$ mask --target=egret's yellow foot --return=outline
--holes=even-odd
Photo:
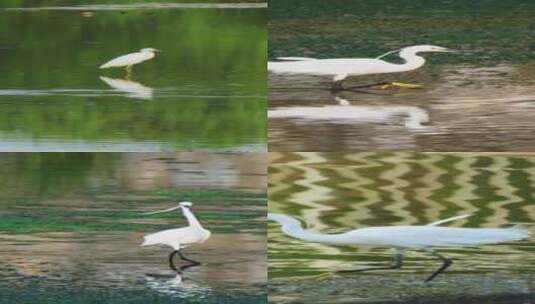
[[[390,82],[392,83],[385,84],[380,87],[380,89],[388,89],[393,87],[406,88],[413,89],[422,88],[423,86],[424,85],[414,84],[405,83],[397,82]]]
[[[419,84],[414,84],[398,82],[392,82],[391,85],[394,86],[404,88],[408,88],[412,89],[421,88],[424,86]]]

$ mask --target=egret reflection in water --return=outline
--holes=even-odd
[[[180,267],[176,273],[172,275],[148,274],[145,275],[145,282],[146,286],[160,293],[171,295],[176,295],[181,298],[188,298],[196,296],[205,296],[211,291],[210,287],[202,284],[186,277],[185,273],[186,269],[199,266],[195,264],[189,264]]]
[[[411,106],[352,106],[349,101],[339,97],[336,98],[340,105],[329,105],[318,107],[302,106],[273,108],[268,111],[268,118],[290,118],[302,120],[306,122],[315,121],[328,121],[332,123],[346,124],[351,123],[366,123],[404,125],[409,131],[427,131],[431,129],[429,126],[423,125],[429,122],[429,116],[426,110],[419,107]]]
[[[123,79],[117,79],[100,76],[99,78],[108,85],[113,88],[121,92],[128,93],[123,96],[137,99],[152,100],[153,98],[153,88],[145,86],[140,83],[131,80]]]

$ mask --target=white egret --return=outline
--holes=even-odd
[[[187,261],[196,265],[200,265],[200,263],[186,257],[182,254],[181,250],[195,244],[203,243],[210,237],[211,233],[209,230],[205,230],[189,208],[193,205],[191,202],[184,201],[186,202],[180,202],[178,206],[163,210],[145,213],[146,215],[172,211],[180,208],[183,214],[187,219],[189,226],[181,228],[169,229],[154,233],[144,236],[144,241],[140,246],[163,245],[172,247],[174,251],[170,253],[169,258],[170,267],[177,272],[180,272],[174,264],[173,259],[177,253],[182,260]]]
[[[439,46],[427,45],[415,45],[388,52],[376,58],[348,58],[326,59],[320,59],[301,57],[284,57],[276,58],[281,61],[268,62],[268,71],[281,74],[298,74],[325,75],[333,77],[333,89],[343,89],[342,83],[348,76],[356,76],[378,74],[404,72],[414,70],[424,65],[426,59],[416,54],[424,52],[456,52],[453,50]],[[390,63],[380,59],[385,56],[399,51],[399,55],[405,62],[401,64]],[[354,87],[367,87],[379,84],[371,84]]]
[[[127,70],[128,76],[131,72],[132,66],[151,59],[155,57],[155,53],[160,51],[156,49],[152,48],[144,48],[137,52],[128,54],[120,56],[109,61],[103,64],[98,68],[102,69],[116,67],[126,67],[126,72]]]
[[[275,221],[282,225],[281,230],[288,236],[306,241],[341,246],[352,246],[357,245],[377,247],[389,247],[395,249],[394,263],[389,267],[380,267],[355,270],[345,270],[339,272],[353,272],[383,269],[398,269],[402,267],[402,257],[405,250],[426,250],[443,261],[442,266],[429,276],[425,281],[430,281],[452,264],[452,260],[441,255],[432,249],[436,247],[466,247],[520,240],[528,237],[530,232],[517,226],[506,228],[471,228],[437,227],[441,224],[470,216],[471,215],[461,215],[445,219],[425,225],[386,226],[361,228],[338,234],[322,234],[303,229],[299,221],[289,216],[281,214],[268,213],[268,220]]]

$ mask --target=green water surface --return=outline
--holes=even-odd
[[[265,9],[259,8],[228,9],[206,8],[148,7],[123,9],[105,5],[96,10],[84,9],[60,10],[61,5],[49,10],[38,9],[32,10],[0,9],[0,116],[0,150],[137,151],[206,149],[213,150],[263,150],[265,141],[265,66],[266,48]],[[123,69],[98,70],[99,65],[117,56],[137,51],[145,46],[163,50],[154,59],[135,66],[129,78]],[[17,8],[15,1],[6,7]]]

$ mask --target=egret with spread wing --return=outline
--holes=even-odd
[[[378,74],[404,72],[414,70],[419,68],[425,64],[425,59],[417,54],[424,52],[454,52],[454,50],[438,46],[428,45],[415,45],[388,52],[376,58],[348,58],[326,59],[318,59],[303,57],[286,57],[276,58],[281,61],[272,61],[268,62],[268,71],[281,74],[298,74],[325,75],[333,77],[333,89],[343,89],[342,83],[348,76],[356,76]],[[382,57],[399,51],[399,55],[405,62],[401,64],[390,63],[381,59]],[[359,87],[368,87],[373,85],[364,85]]]
[[[342,246],[352,246],[357,245],[377,247],[389,247],[395,249],[394,263],[388,267],[379,267],[354,270],[345,270],[340,272],[355,272],[368,270],[391,269],[398,269],[402,267],[402,258],[404,250],[426,250],[443,261],[442,266],[429,276],[425,282],[430,281],[452,264],[452,260],[437,253],[433,248],[438,247],[466,247],[487,244],[493,244],[524,239],[529,236],[529,231],[516,226],[509,228],[471,228],[439,227],[438,225],[469,216],[463,215],[445,219],[425,225],[417,225],[373,227],[361,228],[338,234],[323,234],[304,229],[299,221],[289,216],[281,214],[268,213],[268,220],[275,221],[282,225],[281,229],[283,233],[291,237],[311,242]]]
[[[200,223],[190,209],[193,204],[190,202],[180,202],[178,206],[163,210],[145,213],[146,215],[172,211],[180,208],[183,214],[187,219],[189,226],[181,228],[169,229],[144,236],[144,241],[140,246],[163,245],[172,247],[174,251],[170,253],[169,258],[170,267],[177,272],[180,272],[174,264],[173,258],[177,254],[182,260],[187,261],[196,265],[200,265],[200,263],[194,260],[188,258],[183,255],[181,250],[188,247],[205,242],[211,235],[210,231],[203,228]]]

